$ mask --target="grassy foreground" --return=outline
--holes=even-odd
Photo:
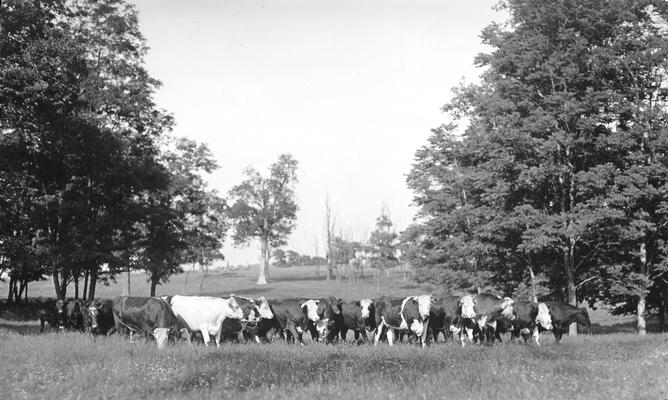
[[[625,334],[583,336],[565,339],[563,344],[555,345],[548,334],[542,347],[513,344],[460,347],[451,343],[434,345],[426,349],[404,344],[395,347],[345,344],[333,345],[311,344],[305,347],[280,343],[264,344],[225,344],[220,349],[179,344],[162,351],[156,349],[154,343],[132,343],[120,337],[100,338],[94,342],[81,333],[20,334],[4,327],[0,332],[0,381],[4,398],[95,398],[292,399],[334,398],[359,399],[453,398],[462,399],[668,399],[668,335],[650,335],[643,338]]]

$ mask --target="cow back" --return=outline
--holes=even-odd
[[[172,328],[176,331],[178,326],[176,317],[171,308],[164,300],[154,297],[141,297],[122,296],[115,298],[112,302],[112,309],[117,328],[119,325],[128,328],[150,334],[157,328]]]

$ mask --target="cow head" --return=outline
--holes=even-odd
[[[415,298],[418,303],[418,307],[420,315],[423,319],[425,319],[429,317],[431,308],[432,301],[433,299],[431,295],[421,295],[419,296],[415,296]]]
[[[66,308],[64,300],[58,299],[55,304],[56,311],[57,315],[58,328],[61,330],[65,329]]]
[[[315,321],[315,326],[316,330],[318,333],[319,338],[323,338],[326,336],[329,324],[328,323],[328,319],[322,319],[316,322]]]
[[[361,316],[364,320],[365,319],[369,318],[371,315],[371,308],[374,302],[370,299],[361,299],[360,302]]]
[[[540,325],[547,330],[552,330],[553,326],[552,325],[552,319],[548,308],[545,303],[538,303],[538,312],[536,317],[535,322]]]
[[[233,296],[231,296],[228,300],[228,306],[230,310],[230,315],[227,317],[234,319],[243,319],[244,315],[243,311]]]
[[[260,305],[257,305],[257,310],[260,318],[270,319],[274,318],[274,314],[272,312],[268,303],[268,302],[265,297],[260,297],[258,301]]]
[[[475,317],[476,313],[474,308],[475,306],[475,302],[473,296],[469,295],[465,295],[459,300],[461,312],[461,317],[464,318],[471,319]]]
[[[509,320],[513,320],[515,319],[514,310],[514,306],[513,308],[514,301],[513,299],[508,297],[504,297],[501,302],[500,307],[501,311],[501,315],[509,319]]]
[[[172,328],[155,328],[152,334],[154,337],[156,341],[157,345],[159,349],[163,349],[165,347],[169,340],[170,334],[172,330]]]
[[[316,323],[320,318],[318,314],[318,305],[320,301],[311,299],[306,301],[307,302],[302,303],[301,307],[308,319]]]
[[[419,337],[423,334],[424,330],[424,326],[423,322],[417,319],[414,319],[411,324],[410,326],[410,330],[416,334]]]

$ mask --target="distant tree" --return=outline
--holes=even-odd
[[[293,250],[287,250],[286,253],[286,262],[287,266],[294,266],[301,265],[300,263],[301,259],[301,255],[295,251]]]
[[[277,247],[285,244],[286,237],[293,231],[295,224],[297,207],[294,190],[297,180],[296,170],[297,162],[290,154],[283,154],[270,168],[269,175],[264,177],[252,168],[248,168],[245,172],[246,178],[243,182],[232,188],[229,194],[232,204],[229,211],[229,217],[233,221],[234,231],[233,237],[236,244],[246,243],[253,238],[260,240],[262,264],[258,276],[257,285],[266,285],[269,272],[269,246]]]
[[[327,249],[326,259],[327,257],[327,272],[326,279],[329,280],[333,279],[336,261],[335,251],[336,251],[334,242],[335,238],[336,220],[336,216],[333,212],[329,195],[327,195],[325,202],[325,237]]]
[[[275,249],[274,250],[272,256],[274,260],[274,265],[280,267],[286,266],[287,265],[286,256],[286,252],[283,250],[279,248]]]

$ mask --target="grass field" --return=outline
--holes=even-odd
[[[346,344],[328,345],[309,343],[304,347],[276,342],[269,344],[224,344],[220,349],[178,344],[159,352],[153,343],[132,343],[118,336],[93,340],[79,333],[39,333],[38,322],[22,310],[5,308],[0,311],[0,372],[1,398],[36,398],[53,399],[102,398],[283,399],[339,398],[346,399],[530,399],[668,399],[668,334],[652,334],[642,338],[632,334],[633,320],[613,317],[600,310],[592,312],[593,332],[598,334],[567,337],[557,346],[551,334],[544,335],[542,347],[506,343],[502,345],[460,347],[452,343],[441,343],[422,349],[413,345],[401,344],[394,347]],[[202,294],[222,295],[232,293],[273,298],[334,295],[343,298],[375,297],[381,294],[404,295],[433,289],[414,285],[397,274],[381,278],[379,292],[373,279],[354,283],[317,279],[313,268],[292,268],[272,271],[273,281],[266,287],[254,286],[254,271],[239,271],[210,275],[204,282]],[[158,294],[200,294],[201,274],[190,274],[186,284],[185,275],[175,276],[171,282],[159,288]],[[149,291],[143,275],[135,275],[132,282],[133,294],[146,295]],[[50,282],[31,285],[31,295],[52,296]],[[121,293],[118,286],[99,286],[99,297],[112,297]]]

